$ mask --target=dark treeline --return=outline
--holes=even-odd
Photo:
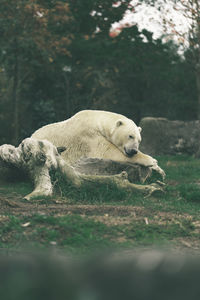
[[[153,40],[150,32],[144,30],[141,35],[136,26],[124,29],[121,34],[114,38],[109,37],[109,30],[112,23],[121,19],[124,12],[127,8],[125,3],[118,7],[112,7],[112,1],[102,0],[70,0],[66,1],[46,0],[0,0],[1,7],[0,20],[0,144],[7,143],[18,144],[21,139],[28,136],[36,129],[47,123],[63,120],[68,118],[78,111],[84,109],[97,109],[108,110],[126,115],[138,123],[142,117],[148,116],[163,117],[171,119],[189,120],[197,118],[197,95],[193,67],[186,54],[184,59],[177,54],[177,47],[171,42],[164,45],[160,39]]]

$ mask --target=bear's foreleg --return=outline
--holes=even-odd
[[[164,179],[166,175],[164,171],[158,165],[158,164],[157,160],[150,156],[143,153],[139,151],[138,152],[136,155],[135,154],[131,160],[133,163],[138,164],[143,166],[148,167],[157,172],[162,176],[162,179]]]

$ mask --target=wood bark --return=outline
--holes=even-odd
[[[197,98],[198,104],[198,120],[200,120],[200,65],[198,65],[196,67],[196,81],[197,93],[197,97],[198,99]],[[198,63],[200,64],[200,62]]]
[[[13,82],[12,95],[13,109],[14,107],[13,114],[13,126],[14,124],[13,131],[13,142],[15,145],[18,144],[19,138],[19,95],[18,97],[19,89],[19,67],[18,48],[18,43],[16,38],[14,41],[15,53],[15,58],[14,56],[15,61],[14,63]]]
[[[193,35],[196,36],[196,45],[198,45],[198,48],[193,49],[193,51],[195,55],[195,61],[196,81],[197,93],[198,113],[197,111],[198,116],[198,120],[200,120],[200,21],[199,4],[199,0],[195,0],[194,5],[195,3],[196,9],[196,11],[194,11],[196,16],[195,15],[196,26],[193,27]]]
[[[115,183],[118,187],[133,192],[131,193],[139,192],[147,196],[158,191],[163,191],[163,183],[159,182],[147,185],[136,184],[129,181],[127,172],[123,171],[119,174],[108,175],[102,174],[104,175],[89,174],[85,174],[82,168],[82,173],[78,172],[75,166],[71,166],[66,163],[59,153],[66,149],[57,148],[52,144],[46,140],[41,141],[33,138],[28,138],[23,140],[19,147],[15,147],[11,145],[4,145],[0,146],[0,165],[11,169],[9,170],[17,169],[24,172],[29,176],[31,181],[33,182],[34,188],[33,192],[23,197],[27,200],[33,199],[39,197],[43,197],[52,196],[53,192],[53,186],[51,177],[51,173],[56,171],[61,173],[64,177],[67,183],[79,188],[87,184],[105,184],[107,185]],[[142,182],[151,175],[151,169],[138,166],[132,166],[137,169],[136,175],[140,180]],[[158,171],[162,176],[164,171],[159,168],[158,167]],[[111,164],[111,162],[106,162],[106,164]]]

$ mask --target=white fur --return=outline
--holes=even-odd
[[[36,131],[32,136],[34,138],[43,140],[45,139],[51,142],[58,147],[62,146],[68,148],[62,154],[63,158],[69,163],[72,164],[82,157],[92,157],[116,160],[117,161],[128,161],[148,166],[151,166],[155,164],[155,160],[149,156],[140,152],[132,157],[128,157],[126,154],[126,150],[128,151],[133,148],[137,151],[141,140],[140,132],[141,128],[137,127],[135,123],[131,120],[122,115],[110,112],[93,110],[84,110],[76,114],[68,120],[44,126]]]

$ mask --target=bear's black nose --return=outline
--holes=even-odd
[[[135,149],[125,149],[125,152],[127,156],[131,157],[139,152]]]

